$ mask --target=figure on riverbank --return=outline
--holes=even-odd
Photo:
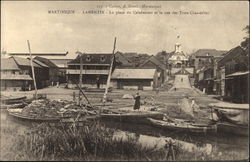
[[[138,91],[134,97],[135,101],[134,106],[134,110],[139,110],[140,108],[140,96]]]

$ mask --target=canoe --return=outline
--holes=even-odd
[[[1,102],[5,104],[14,104],[19,103],[26,99],[28,97],[24,96],[23,97],[19,97],[13,98],[2,99]]]
[[[73,123],[77,126],[84,126],[84,124],[86,121],[90,121],[93,120],[98,119],[98,116],[94,115],[90,116],[86,116],[78,118],[76,122],[74,117],[48,117],[40,118],[24,115],[21,112],[19,108],[18,110],[20,111],[13,111],[16,109],[8,109],[8,115],[20,121],[22,121],[32,123],[43,123],[45,122],[50,124],[50,126],[54,126],[60,124],[73,124]]]
[[[145,111],[133,111],[129,112],[114,113],[110,114],[100,114],[100,119],[103,120],[111,120],[121,122],[130,122],[140,124],[148,124],[148,122],[147,118],[159,119],[163,119],[163,114],[159,112]]]
[[[216,132],[216,126],[212,125],[201,125],[192,123],[182,122],[171,122],[162,120],[158,120],[150,118],[147,119],[149,120],[151,125],[155,127],[162,128],[160,129],[173,130],[182,132],[199,133],[205,133]]]
[[[62,119],[59,117],[49,117],[41,118],[30,116],[24,115],[18,112],[14,112],[8,111],[8,114],[12,117],[19,120],[23,121],[36,122],[58,122]]]
[[[14,108],[23,108],[28,105],[24,103],[16,103],[18,104],[13,104],[9,105],[3,104],[0,105],[1,107],[1,109],[5,109]]]
[[[248,126],[238,125],[239,124],[234,124],[227,122],[218,122],[216,123],[217,127],[217,132],[220,133],[229,135],[233,135],[248,136],[249,134],[249,128]]]

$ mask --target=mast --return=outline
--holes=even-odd
[[[115,53],[114,55],[116,44],[116,37],[115,37],[113,49],[112,56],[111,65],[110,66],[109,73],[107,81],[107,86],[106,84],[105,92],[103,98],[103,103],[105,103],[106,102],[108,90],[110,83],[111,76],[113,64],[114,63],[115,55],[114,57]]]
[[[31,52],[29,40],[27,40],[28,46],[30,57],[30,62],[32,73],[33,80],[35,91],[35,99],[37,99],[37,89],[35,75],[33,64],[33,61]]]

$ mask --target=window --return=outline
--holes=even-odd
[[[105,61],[105,57],[103,56],[100,57],[101,62],[104,62]]]
[[[90,55],[87,55],[86,60],[86,61],[90,62],[91,60],[91,59]]]

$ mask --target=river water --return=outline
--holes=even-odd
[[[164,130],[145,125],[127,123],[105,122],[104,125],[110,128],[113,128],[117,130],[114,135],[114,138],[121,138],[127,140],[129,136],[136,137],[143,146],[152,147],[156,144],[158,148],[165,146],[165,140],[172,140],[176,141],[182,145],[184,149],[191,152],[197,149],[202,150],[209,154],[213,151],[220,152],[221,155],[226,154],[226,152],[233,152],[242,155],[242,159],[248,158],[248,137],[243,137],[224,135],[193,135],[177,132]],[[19,131],[22,132],[31,124],[27,124],[27,123],[14,120],[9,116],[7,115],[6,111],[1,111],[1,128],[6,128],[16,126]],[[1,150],[4,143],[4,136],[2,136],[2,130],[1,132]]]

